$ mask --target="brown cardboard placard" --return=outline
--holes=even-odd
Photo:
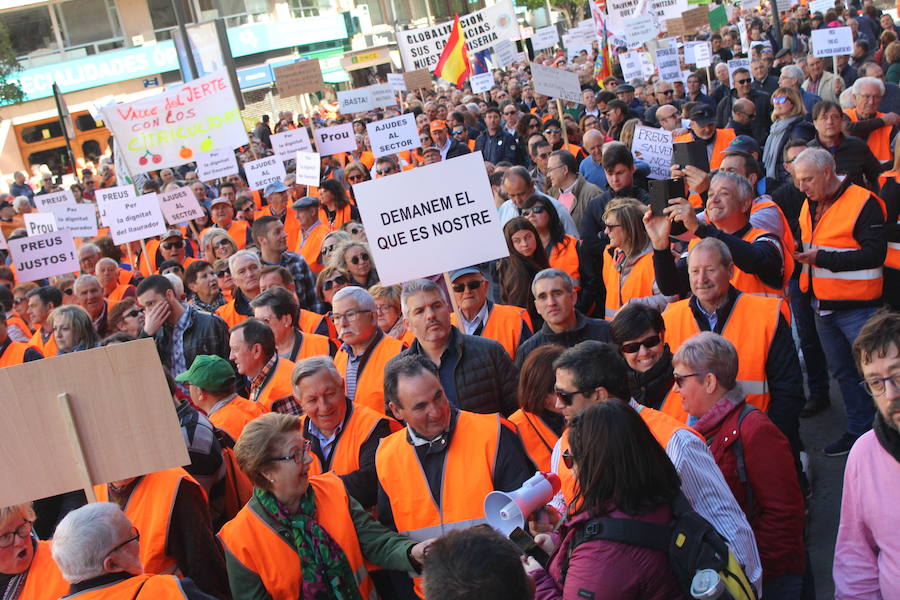
[[[666,19],[666,32],[668,36],[685,36],[685,28],[683,20],[680,16],[676,18]]]
[[[685,11],[682,15],[681,19],[684,27],[684,34],[678,35],[688,35],[697,33],[700,29],[709,25],[708,17],[709,9],[705,4],[698,7]]]
[[[403,73],[407,89],[411,91],[423,88],[428,88],[429,90],[432,86],[432,74],[430,70],[426,68],[424,68]]]
[[[153,340],[143,339],[132,342],[63,355],[0,369],[0,388],[3,392],[3,417],[0,422],[0,500],[2,507],[85,488],[64,410],[60,408],[60,395],[66,394],[91,483],[100,484],[183,465],[190,461],[175,409]]]
[[[273,71],[275,76],[275,81],[279,96],[284,97],[295,96],[307,93],[317,92],[326,89],[318,59],[310,59],[275,68]]]

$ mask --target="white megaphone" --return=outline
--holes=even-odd
[[[561,487],[560,478],[554,473],[543,473],[538,471],[534,476],[524,482],[520,488],[509,493],[498,491],[489,492],[484,501],[485,516],[489,525],[507,537],[517,527],[524,529],[526,520],[531,514],[542,508],[554,497]]]

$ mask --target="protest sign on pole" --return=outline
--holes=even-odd
[[[166,222],[173,226],[188,221],[201,217],[205,214],[198,201],[195,195],[190,187],[182,187],[168,192],[160,193],[158,197],[160,208]]]
[[[749,36],[746,22],[744,19],[740,19],[738,22],[739,37],[742,49],[745,52],[749,52]]]
[[[369,87],[336,92],[339,106],[339,112],[344,115],[348,115],[361,112],[367,112],[375,109],[374,100]]]
[[[650,178],[655,179],[668,179],[670,175],[670,170],[673,147],[673,137],[671,132],[661,129],[636,125],[631,149],[636,159],[648,163],[651,169]]]
[[[95,237],[98,232],[96,207],[92,204],[86,203],[84,204],[66,204],[54,206],[51,211],[55,217],[57,225],[59,229],[67,229],[72,233],[73,237],[90,238]]]
[[[626,19],[624,23],[625,27],[625,35],[629,45],[634,44],[638,47],[648,40],[656,38],[658,30],[653,16],[649,15],[641,15],[632,18]]]
[[[710,44],[703,42],[694,46],[693,49],[696,67],[699,69],[711,66],[712,54]]]
[[[282,161],[286,162],[294,159],[297,151],[302,151],[309,152],[313,150],[311,145],[308,132],[305,127],[299,127],[295,129],[290,129],[270,136],[272,147],[274,152]]]
[[[320,154],[315,152],[298,151],[295,156],[296,172],[296,183],[308,186],[318,186],[320,183],[320,171],[321,167]]]
[[[532,72],[532,81],[535,92],[554,98],[568,101],[581,102],[581,93],[580,84],[576,73],[553,67],[544,66],[533,62],[529,64]]]
[[[25,227],[28,236],[40,235],[53,232],[58,230],[56,219],[53,212],[34,212],[23,214]]]
[[[742,58],[738,59],[733,59],[728,61],[727,63],[729,74],[729,78],[730,84],[733,88],[733,74],[737,69],[742,68],[747,69],[749,72],[750,68],[751,60],[746,58]]]
[[[234,148],[248,143],[247,135],[227,72],[223,69],[160,94],[128,103],[109,106],[104,109],[104,122],[119,142],[119,148],[130,173],[137,173],[182,165],[215,148]]]
[[[101,223],[106,227],[110,227],[107,208],[109,204],[117,201],[132,200],[136,198],[134,186],[124,185],[108,188],[98,189],[95,193],[95,197],[99,211]]]
[[[322,91],[326,88],[318,59],[309,59],[274,68],[273,72],[278,93],[281,98]]]
[[[477,94],[489,91],[495,84],[493,73],[487,72],[471,76],[470,81],[472,92]]]
[[[407,72],[403,74],[407,89],[411,91],[426,88],[430,88],[432,84],[432,75],[430,70],[422,68]]]
[[[484,262],[507,256],[508,252],[481,153],[473,153],[387,177],[367,181],[354,186],[358,205],[381,281],[388,285]]]
[[[191,463],[153,339],[146,338],[127,343],[66,354],[47,360],[34,361],[0,370],[0,384],[6,392],[8,406],[0,423],[0,436],[7,442],[0,468],[0,479],[11,484],[0,486],[0,505],[7,506],[158,471]],[[68,398],[67,411],[58,399],[62,394]],[[71,271],[78,271],[78,265],[73,253]],[[77,452],[71,434],[80,442]]]
[[[642,77],[642,69],[641,52],[627,52],[619,55],[620,63],[623,73],[623,77],[626,82]]]
[[[368,87],[373,108],[380,108],[397,105],[397,99],[393,90],[389,84],[376,84]]]
[[[628,19],[641,15],[647,8],[647,0],[638,1],[634,0],[607,0],[606,5],[606,16],[605,25],[608,37],[612,40],[615,46],[627,45],[621,42],[625,39],[625,24]],[[597,19],[596,14],[592,6],[592,12],[595,16],[595,22]]]
[[[19,282],[36,281],[58,275],[80,272],[80,268],[77,258],[71,232],[67,230],[61,230],[49,233],[10,240],[7,242],[12,262]],[[8,369],[0,369],[3,373]],[[10,388],[4,388],[10,393]],[[6,421],[7,416],[1,421]]]
[[[388,73],[387,76],[388,84],[394,92],[403,92],[407,91],[406,82],[403,73]]]
[[[283,182],[286,176],[286,172],[284,163],[278,156],[271,156],[261,159],[245,163],[244,168],[249,187],[253,190],[263,190],[268,184],[276,182]]]
[[[507,67],[513,63],[515,59],[517,51],[514,42],[508,39],[503,39],[493,46],[493,50],[498,67],[503,68]]]
[[[830,8],[834,8],[834,2],[831,0],[809,0],[809,11],[811,15],[818,12],[824,15]],[[756,1],[757,0],[753,0],[755,5]]]
[[[414,114],[404,114],[396,117],[373,122],[366,125],[372,152],[375,158],[419,147],[420,141]]]
[[[319,154],[324,156],[357,150],[357,144],[353,130],[352,122],[329,127],[321,128],[314,130],[316,144]]]
[[[661,79],[668,82],[681,81],[681,72],[678,52],[678,48],[661,48],[656,50],[656,63],[659,73]]]
[[[214,180],[232,175],[237,174],[239,171],[234,151],[230,149],[213,149],[208,152],[199,154],[196,161],[198,179],[203,182],[209,182]]]
[[[536,29],[535,33],[532,37],[532,47],[534,51],[538,51],[544,49],[552,47],[559,43],[559,36],[556,27],[551,25],[546,27]]]
[[[72,204],[77,204],[73,194],[70,190],[59,190],[61,191],[44,194],[39,194],[34,196],[34,201],[38,211],[45,212],[51,211],[53,207],[61,205]]]
[[[852,54],[853,46],[853,37],[851,27],[833,27],[835,28],[818,29],[813,31],[811,40],[814,57],[826,57],[848,55]]]
[[[141,240],[164,234],[166,229],[158,198],[156,193],[149,193],[140,196],[134,200],[122,200],[109,203],[107,208],[110,232],[115,244],[119,245]]]

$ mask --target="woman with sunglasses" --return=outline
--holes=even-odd
[[[356,241],[367,243],[367,239],[363,225],[359,222],[355,221],[349,221],[341,226],[341,231],[347,233]]]
[[[550,266],[546,252],[540,242],[540,236],[529,220],[523,217],[515,217],[505,224],[503,231],[510,255],[498,261],[497,266],[501,303],[526,308],[534,326],[534,331],[538,331],[543,326],[543,320],[536,309],[531,288],[531,283],[538,272]]]
[[[237,286],[232,277],[227,259],[218,259],[213,264],[213,269],[220,289],[226,300],[230,302],[233,298],[233,292]]]
[[[372,261],[368,245],[357,240],[352,240],[343,243],[335,248],[331,256],[330,265],[346,271],[350,276],[350,284],[367,289],[379,282],[379,277]]]
[[[644,600],[667,600],[684,598],[666,552],[634,545],[599,539],[587,540],[575,546],[574,537],[584,532],[589,521],[600,518],[609,518],[664,525],[672,520],[672,505],[681,492],[680,479],[668,456],[637,412],[624,402],[613,398],[590,405],[571,421],[568,431],[570,452],[562,457],[569,469],[573,467],[579,487],[568,514],[553,538],[546,534],[537,535],[536,542],[552,555],[546,570],[531,558],[525,568],[534,579],[536,600],[550,600],[584,597],[609,598],[640,598]]]
[[[320,183],[319,190],[320,207],[319,212],[319,220],[333,230],[337,230],[346,222],[352,220],[361,221],[357,207],[351,203],[347,195],[347,190],[341,182],[335,179],[328,179]]]
[[[417,543],[377,522],[358,502],[348,495],[341,480],[331,472],[310,476],[309,469],[313,460],[309,440],[305,439],[299,417],[269,412],[246,425],[234,448],[237,463],[255,486],[250,501],[219,533],[226,550],[229,585],[235,598],[341,598],[347,600],[361,600],[376,596],[374,585],[368,574],[364,557],[379,567],[401,571],[420,571],[427,542]]]
[[[565,427],[565,421],[560,410],[556,407],[557,397],[555,393],[555,371],[552,366],[554,362],[564,350],[563,346],[553,345],[546,345],[537,348],[528,355],[521,368],[518,385],[518,400],[520,409],[510,416],[509,420],[517,426],[519,435],[530,458],[542,472],[549,472],[551,468],[551,456],[554,448]]]
[[[115,333],[124,333],[136,339],[140,336],[143,329],[145,316],[144,311],[137,303],[136,298],[130,297],[122,300],[111,306],[109,310],[108,320],[109,330]]]
[[[203,244],[204,258],[209,262],[225,259],[236,253],[238,249],[235,240],[230,236],[226,230],[216,227],[208,229],[204,234],[203,239]]]
[[[316,290],[317,296],[322,303],[326,314],[332,310],[331,301],[334,295],[341,289],[350,285],[350,275],[344,270],[335,266],[327,266],[318,274],[316,282]]]
[[[340,244],[351,241],[353,237],[345,231],[340,230],[332,231],[325,235],[322,241],[319,257],[317,260],[318,265],[320,265],[318,270],[329,264],[329,260],[333,254],[335,248]]]
[[[344,183],[348,192],[354,203],[356,202],[353,186],[354,185],[371,179],[371,175],[369,170],[366,165],[360,162],[349,163],[344,170]]]
[[[665,326],[661,313],[655,308],[638,303],[632,303],[621,309],[610,324],[610,336],[630,369],[628,380],[629,390],[632,398],[641,404],[657,410],[661,407],[671,390],[674,383],[671,351],[665,341]]]
[[[588,156],[581,147],[573,143],[565,144],[562,132],[562,126],[558,120],[552,118],[545,121],[543,125],[543,132],[548,141],[551,145],[553,151],[565,149],[572,153],[579,162]]]
[[[762,160],[767,176],[782,181],[788,180],[788,174],[784,166],[783,158],[784,148],[788,141],[794,139],[811,140],[816,134],[814,125],[806,120],[807,111],[798,91],[793,88],[781,87],[774,92],[772,99],[773,108],[772,115],[772,124],[769,135],[764,146]]]
[[[30,502],[16,505],[0,508],[0,598],[14,600],[24,600],[58,598],[69,593],[69,585],[63,578],[51,555],[50,542],[39,540],[33,526],[37,516]]]
[[[548,257],[550,266],[566,272],[574,281],[576,292],[580,291],[580,242],[573,236],[566,234],[559,216],[549,198],[542,195],[534,194],[527,199],[521,212],[521,216],[526,218],[535,228],[539,234],[541,243]]]

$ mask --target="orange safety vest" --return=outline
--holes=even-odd
[[[770,287],[764,284],[758,275],[745,272],[735,265],[733,267],[734,272],[730,282],[735,288],[742,292],[755,295],[779,298],[784,298],[784,288],[776,289]],[[755,242],[760,236],[767,235],[774,235],[773,233],[763,230],[751,227],[740,239],[749,243]],[[689,243],[688,248],[691,249],[699,243],[700,239],[695,237]],[[790,256],[789,252],[782,244],[781,253],[783,257]],[[784,272],[787,272],[783,265]]]
[[[241,220],[233,219],[226,231],[236,244],[238,249],[244,249],[246,246],[248,237],[253,237],[248,235],[248,230],[252,226],[248,222]],[[219,228],[219,226],[214,224],[213,226],[203,229],[200,233],[198,242],[203,240],[204,237],[211,228],[215,227]]]
[[[124,298],[125,293],[130,289],[134,287],[130,284],[125,284],[123,285],[119,285],[111,292],[107,296],[107,300],[110,306],[111,306],[120,301]]]
[[[878,160],[882,162],[889,161],[893,161],[893,155],[890,142],[893,127],[889,125],[885,125],[867,134],[867,145]],[[845,110],[844,113],[854,122],[860,121],[855,108],[854,108]],[[877,111],[875,117],[880,118],[886,114]]]
[[[526,323],[529,330],[533,332],[532,322],[527,310],[515,306],[494,304],[479,336],[499,342],[511,357],[515,358],[516,351],[521,341],[522,321]],[[402,341],[411,345],[415,338],[411,330],[407,330]],[[451,323],[454,327],[459,326],[455,311],[451,316]]]
[[[783,285],[786,289],[795,267],[795,263],[793,257],[793,252],[798,248],[790,226],[781,208],[772,199],[754,201],[751,206],[750,215],[762,209],[773,208],[777,210],[779,214],[783,233],[780,237],[783,259]]]
[[[333,223],[329,221],[327,214],[325,210],[324,206],[320,206],[318,213],[320,221],[329,228],[329,232],[339,230],[343,224],[351,220],[351,205],[348,203],[345,207],[336,211]]]
[[[287,247],[290,248],[296,247],[300,232],[300,225],[295,213],[289,205],[286,210],[285,218],[283,222],[285,231],[287,235]],[[254,219],[258,219],[264,216],[273,216],[271,206],[266,206],[255,212]]]
[[[447,448],[441,484],[440,505],[435,501],[414,447],[407,439],[407,430],[402,430],[382,439],[375,456],[376,468],[380,485],[388,497],[397,531],[417,541],[442,536],[451,530],[464,529],[485,523],[483,500],[494,489],[493,478],[502,424],[498,414],[481,414],[459,411],[456,425]],[[424,599],[421,578],[414,578],[414,587],[417,594]]]
[[[841,252],[861,249],[852,233],[860,212],[872,194],[869,190],[856,185],[850,185],[842,195],[826,209],[813,231],[809,202],[803,202],[799,219],[804,250],[816,249]],[[846,300],[855,301],[876,300],[883,295],[883,267],[836,272],[820,267],[804,264],[799,283],[801,291],[806,292],[811,289],[816,298],[821,300],[838,301]],[[884,204],[880,200],[882,213],[886,215]]]
[[[375,428],[383,420],[388,418],[392,432],[400,430],[400,424],[382,414],[366,407],[352,402],[352,412],[345,424],[333,448],[329,472],[339,476],[348,474],[360,469],[359,456],[360,450]],[[324,472],[323,466],[318,456],[311,452],[313,460],[309,468],[309,475],[318,475]],[[304,428],[306,416],[302,416],[301,421],[301,432]]]
[[[559,439],[552,429],[546,425],[540,417],[523,409],[519,409],[508,418],[516,426],[519,436],[527,453],[541,472],[550,472],[551,460],[553,448]]]
[[[709,160],[711,171],[719,168],[721,164],[723,157],[722,153],[736,136],[733,129],[716,129],[715,140],[713,145],[712,154]],[[675,138],[674,142],[690,142],[695,140],[693,133],[690,131]]]
[[[244,567],[258,576],[272,600],[297,600],[302,597],[302,566],[299,554],[292,541],[282,538],[263,517],[259,515],[253,505],[248,503],[241,510],[236,517],[224,525],[218,535],[226,549]],[[375,600],[377,595],[365,566],[356,530],[349,511],[349,499],[343,483],[335,474],[328,473],[310,477],[309,482],[313,490],[316,509],[316,520],[328,533],[341,548],[355,577],[361,597],[366,600]]]
[[[356,162],[360,163],[364,165],[370,170],[373,168],[375,160],[374,154],[370,151],[363,151],[359,158],[355,158],[351,153],[346,153],[347,164]]]
[[[170,574],[181,575],[174,559],[166,554],[166,541],[178,490],[182,482],[195,485],[206,495],[199,483],[180,466],[145,475],[137,482],[124,508],[125,514],[141,534],[140,555],[142,564],[146,572],[154,574]],[[108,485],[94,485],[95,494],[98,502],[109,502]]]
[[[282,357],[278,357],[274,370],[255,400],[265,407],[268,411],[275,412],[285,412],[280,402],[286,398],[293,398],[294,393],[291,378],[294,363]]]
[[[766,364],[770,347],[776,331],[784,300],[740,293],[720,334],[741,350],[737,378],[748,402],[763,411],[767,411],[771,398],[766,372]],[[667,343],[674,354],[684,341],[700,332],[689,303],[689,298],[669,305],[663,314]],[[673,389],[664,402],[660,410],[682,422],[686,422],[689,414],[683,409],[681,396]]]
[[[145,244],[146,257],[143,252],[138,258],[139,268],[140,272],[145,278],[152,274],[156,274],[158,270],[156,255],[160,247],[160,241],[154,238],[146,241]],[[184,260],[181,264],[185,270],[187,267],[198,259],[186,255]],[[148,270],[147,261],[148,257],[150,262],[150,268],[153,271]],[[190,242],[185,239],[184,241],[186,244]]]
[[[13,325],[17,326],[25,335],[30,336],[33,334],[33,331],[29,325],[17,312],[13,311],[11,315],[6,317],[6,322],[7,326]]]
[[[551,267],[564,271],[572,278],[577,291],[581,287],[580,274],[580,264],[577,246],[579,241],[573,236],[566,234],[564,241],[556,245],[552,248],[548,259]]]
[[[896,270],[900,270],[900,242],[887,241],[887,254],[884,266]],[[900,172],[892,170],[881,174],[879,177],[880,187],[883,188],[888,178],[892,178],[900,185]],[[898,214],[897,224],[900,228],[900,214]]]
[[[245,425],[256,418],[268,412],[262,404],[237,396],[224,406],[207,416],[214,426],[225,431],[235,440],[239,438]]]
[[[655,281],[655,274],[651,252],[643,255],[633,264],[627,277],[623,282],[619,271],[611,258],[603,260],[602,273],[606,290],[605,311],[605,319],[611,321],[620,309],[632,299],[653,296],[653,285]]]
[[[245,321],[250,317],[237,312],[234,299],[233,299],[216,309],[215,314],[217,315],[225,321],[229,328],[231,328]]]
[[[0,357],[0,368],[23,364],[25,351],[30,347],[30,344],[10,340],[8,346]]]
[[[326,235],[330,232],[329,226],[320,222],[313,226],[308,235],[301,235],[301,239],[295,251],[305,259],[311,270],[316,275],[323,270],[324,266],[318,262],[321,251],[322,244]]]
[[[69,590],[69,583],[64,579],[51,554],[51,546],[49,541],[39,541],[30,566],[27,571],[24,586],[16,600],[54,600],[66,595]]]
[[[118,281],[120,285],[131,284],[134,278],[134,272],[124,269],[120,267],[118,273]]]
[[[51,333],[51,334],[45,343],[43,339],[41,328],[39,327],[32,337],[28,344],[40,351],[45,358],[47,357],[56,356],[58,353],[58,348],[55,340],[55,336]]]
[[[64,597],[81,600],[165,600],[188,599],[178,578],[170,575],[156,575],[145,573],[130,578],[115,584],[95,588]]]
[[[300,330],[305,333],[315,333],[320,335],[324,335],[322,331],[328,332],[327,337],[334,339],[338,338],[335,331],[332,336],[332,331],[327,324],[323,327],[322,323],[328,319],[325,316],[305,309],[300,309],[300,314],[298,324]]]
[[[388,361],[399,354],[403,349],[402,342],[384,333],[383,337],[372,350],[362,369],[362,373],[357,373],[357,383],[354,397],[352,398],[358,405],[365,406],[383,415],[386,414],[383,389],[384,369]],[[342,377],[346,377],[346,372],[349,356],[346,350],[340,348],[334,358],[335,365]]]
[[[328,337],[319,334],[304,332],[302,334],[302,341],[295,360],[298,361],[315,356],[330,356],[331,351],[330,341]]]

